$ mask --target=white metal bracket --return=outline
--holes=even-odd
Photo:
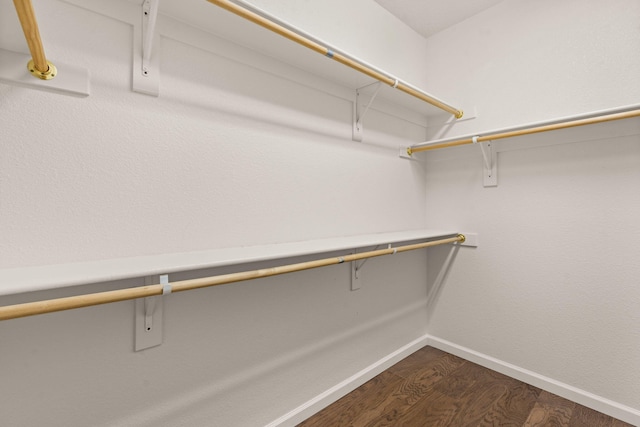
[[[136,299],[135,332],[135,351],[139,351],[162,344],[163,338],[163,307],[164,303],[163,296],[154,296]],[[168,287],[168,275],[162,275],[158,276],[151,276],[145,277],[145,285],[162,284],[165,288]]]
[[[365,264],[370,258],[366,258],[360,262],[356,261],[351,262],[351,290],[354,291],[360,289],[362,285],[362,269]],[[378,249],[379,245],[373,249],[374,251]],[[358,251],[354,250],[354,254],[358,253]],[[389,248],[391,248],[391,244],[389,244]]]
[[[492,187],[497,186],[497,153],[491,142],[493,141],[487,141],[486,146],[481,142],[478,141],[479,136],[474,136],[472,140],[474,144],[479,144],[483,158],[483,183],[484,187]]]
[[[355,261],[351,263],[351,291],[353,291],[357,290],[361,288],[361,276],[357,262],[355,262]],[[354,254],[358,252],[354,251]]]
[[[158,53],[154,54],[154,46],[157,52],[157,43],[159,36],[155,30],[160,0],[144,0],[142,4],[142,12],[141,31],[134,31],[134,53],[133,76],[133,90],[137,92],[154,96],[158,96],[159,92],[159,62]]]
[[[361,142],[363,138],[363,120],[382,86],[382,82],[376,82],[369,85],[356,89],[356,98],[353,104],[353,127],[352,140],[354,141]]]

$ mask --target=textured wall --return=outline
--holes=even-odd
[[[36,2],[49,56],[88,67],[92,74],[92,96],[76,99],[0,85],[0,267],[27,266],[416,228],[423,226],[479,231],[481,247],[458,253],[448,278],[429,303],[429,333],[638,409],[639,393],[637,315],[637,243],[638,121],[528,138],[499,154],[499,188],[481,188],[479,154],[474,146],[425,155],[428,171],[397,158],[395,146],[419,140],[425,128],[372,111],[370,145],[351,142],[351,103],[292,66],[274,74],[273,60],[242,50],[226,55],[227,42],[192,30],[176,30],[161,40],[161,97],[148,97],[130,92],[134,3],[87,1],[86,6],[124,9],[129,20],[104,16],[62,2]],[[133,353],[133,303],[128,302],[0,323],[2,385],[11,389],[0,403],[5,425],[263,425],[427,332],[424,252],[368,262],[365,288],[350,293],[347,266],[172,296],[165,305],[165,344],[145,352]],[[430,89],[441,98],[478,107],[479,118],[453,130],[484,129],[638,102],[638,2],[509,1],[424,43],[387,15],[360,2],[341,5],[352,22],[370,22],[373,39],[394,40],[369,47],[361,25],[338,27],[349,51]],[[292,0],[288,7],[279,2],[260,2],[265,8],[324,28],[334,26],[331,1],[311,17]],[[0,3],[0,47],[26,50],[9,2]],[[436,276],[442,264],[442,251],[430,250],[430,272]],[[219,27],[238,26],[224,14],[217,14]],[[34,105],[54,105],[47,114],[33,115]],[[398,51],[395,37],[401,37],[411,47]],[[180,26],[161,16],[160,26]],[[426,58],[415,52],[425,45]],[[121,285],[142,283],[136,278]]]
[[[130,91],[132,26],[61,2],[55,13],[65,32],[46,16],[47,4],[42,4],[42,32],[48,34],[48,56],[89,67],[92,74],[92,95],[86,99],[74,99],[2,85],[2,130],[0,195],[4,198],[0,215],[0,266],[12,267],[196,250],[418,228],[424,225],[423,180],[419,166],[397,158],[396,146],[421,139],[425,128],[372,112],[368,137],[375,135],[376,121],[387,122],[386,133],[376,139],[389,149],[351,142],[352,102],[289,80],[287,76],[300,71],[284,67],[282,76],[259,70],[269,60],[252,54],[249,65],[166,37],[161,42],[161,97],[146,97]],[[34,104],[55,105],[46,116],[33,115]],[[216,45],[216,39],[198,33],[199,43]],[[7,4],[3,17],[14,13]],[[236,56],[247,57],[246,49]],[[19,33],[17,22],[11,23]]]
[[[341,0],[324,0],[320,3],[316,0],[253,0],[252,3],[327,42],[407,81],[430,92],[438,93],[438,88],[432,85],[426,77],[425,72],[429,58],[417,52],[422,52],[427,44],[425,39],[417,35],[415,31],[400,22],[385,9],[371,4],[371,0],[351,0],[347,3]]]
[[[498,188],[482,188],[482,158],[478,147],[470,146],[427,153],[427,218],[431,227],[455,226],[462,230],[479,231],[481,245],[475,252],[459,252],[446,282],[441,285],[430,319],[429,332],[438,337],[576,387],[606,399],[639,409],[640,358],[638,267],[639,246],[640,123],[637,119],[495,142],[498,152]],[[464,126],[475,131],[635,103],[640,99],[640,84],[635,76],[640,75],[640,3],[633,1],[585,1],[536,2],[506,2],[429,40],[429,52],[434,56],[429,75],[450,95],[466,90],[478,107],[479,117]],[[430,271],[435,275],[439,270],[437,248],[430,252]]]
[[[448,136],[497,128],[603,109],[638,103],[640,91],[636,76],[640,65],[640,56],[634,53],[640,49],[640,30],[637,24],[640,13],[640,3],[634,0],[614,0],[605,3],[597,0],[527,1],[503,1],[494,7],[428,39],[426,56],[430,59],[426,72],[429,83],[446,99],[456,99],[467,109],[477,108],[478,118],[458,125],[446,130],[435,127],[430,131],[439,136]]]
[[[92,95],[82,100],[0,84],[0,266],[8,268],[260,244],[420,228],[425,225],[425,174],[420,164],[397,158],[397,145],[418,141],[425,133],[425,128],[373,110],[364,144],[351,142],[351,101],[323,90],[331,85],[303,72],[178,23],[161,16],[161,93],[158,99],[131,92],[133,22],[139,22],[140,9],[132,2],[83,2],[86,7],[99,7],[114,14],[107,17],[62,1],[34,1],[49,58],[90,68]],[[133,353],[133,301],[0,323],[1,425],[6,426],[190,425],[227,426],[265,425],[425,333],[426,279],[425,250],[387,260],[368,261],[362,290],[351,293],[349,265],[170,296],[165,302],[165,343],[140,353]],[[1,47],[26,51],[10,2],[1,2]],[[229,16],[218,13],[210,25],[229,24]],[[107,286],[142,285],[141,278]],[[51,290],[34,296],[45,298],[62,294]],[[359,8],[356,13],[367,21],[370,11]],[[12,303],[14,297],[5,297],[0,304]],[[47,113],[33,114],[43,104]],[[218,270],[190,275],[219,274]]]

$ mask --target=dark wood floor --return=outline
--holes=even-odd
[[[552,394],[431,347],[424,347],[302,423],[298,427],[333,426],[347,427],[400,426],[430,427],[435,426],[500,426],[615,427],[632,426]]]

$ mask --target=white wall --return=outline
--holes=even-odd
[[[425,135],[425,128],[373,112],[364,145],[351,142],[352,102],[311,86],[318,80],[294,68],[280,65],[282,76],[272,73],[274,61],[237,46],[235,54],[224,41],[167,21],[173,32],[161,39],[161,95],[158,99],[131,92],[132,26],[65,3],[51,7],[44,1],[41,25],[50,57],[89,67],[92,74],[92,95],[86,99],[63,97],[2,85],[2,108],[10,114],[2,114],[2,209],[0,257],[2,267],[14,267],[279,242],[424,227],[423,177],[420,166],[397,158],[397,145],[418,141]],[[16,18],[6,47],[26,50]],[[33,117],[33,105],[54,105],[46,116]],[[389,122],[384,134],[376,136],[376,122]],[[206,4],[226,20],[236,17]],[[14,13],[8,3],[3,18]],[[385,150],[366,142],[388,144]],[[60,22],[48,18],[49,7]],[[292,75],[297,81],[306,79],[307,86],[291,80]],[[132,4],[127,10],[138,11]]]
[[[636,119],[494,142],[498,150],[498,188],[482,188],[482,158],[478,147],[468,146],[423,154],[427,164],[427,217],[430,227],[451,227],[480,233],[480,247],[475,251],[459,251],[445,282],[438,285],[437,301],[431,303],[429,334],[595,395],[599,399],[630,407],[640,414],[640,358],[638,265],[640,228],[640,121]],[[640,1],[563,1],[508,1],[429,39],[430,79],[446,96],[464,95],[478,107],[478,118],[450,131],[448,135],[484,130],[636,103],[640,98],[640,26]],[[429,252],[430,279],[433,287],[444,255],[441,248]],[[435,127],[431,134],[443,133]]]
[[[131,92],[133,26],[140,21],[140,10],[134,2],[82,2],[85,9],[60,1],[34,1],[49,58],[90,68],[91,97],[78,99],[0,84],[0,267],[11,268],[261,244],[419,228],[425,226],[425,184],[422,166],[398,158],[396,147],[424,139],[425,128],[373,110],[365,144],[351,142],[351,101],[345,88],[162,16],[159,21],[161,94],[156,98]],[[139,353],[133,353],[133,301],[0,323],[0,410],[3,426],[172,425],[242,426],[266,424],[424,334],[426,300],[424,250],[387,260],[369,260],[363,290],[349,291],[350,270],[347,265],[266,280],[173,295],[165,301],[165,344]],[[1,47],[27,52],[11,2],[1,2]],[[357,8],[361,20],[392,19],[375,4]],[[0,304],[63,295],[61,290],[1,299]],[[216,11],[210,25],[228,25],[232,20],[226,12]],[[91,287],[105,289],[143,283],[142,278]],[[172,275],[171,280],[228,271],[224,269]],[[413,34],[416,45],[424,42]]]
[[[607,2],[570,0],[531,2],[516,0],[502,2],[486,11],[428,39],[427,54],[429,61],[426,74],[430,85],[445,99],[456,99],[467,109],[477,108],[477,119],[461,123],[446,132],[436,128],[430,130],[438,136],[448,136],[549,119],[607,108],[638,103],[640,89],[636,77],[640,64],[637,20],[640,6],[636,0],[615,0]]]
[[[417,53],[425,50],[426,40],[409,27],[400,22],[385,9],[367,0],[351,0],[347,2],[339,0],[325,0],[320,2],[316,0],[253,0],[252,3],[348,53],[352,54],[419,87],[438,93],[428,80],[424,72],[429,60],[427,56]]]
[[[396,145],[420,141],[426,132],[422,126],[373,110],[365,145],[351,142],[351,104],[345,88],[161,16],[161,94],[158,99],[131,92],[132,32],[139,19],[135,2],[84,1],[85,10],[60,1],[35,1],[49,57],[91,69],[92,95],[80,100],[0,84],[0,267],[9,268],[317,238],[424,227],[450,228],[480,232],[480,248],[458,252],[445,283],[426,302],[424,251],[368,262],[364,289],[349,292],[349,268],[344,266],[170,296],[165,305],[165,342],[159,347],[134,354],[132,301],[0,323],[3,425],[58,425],[261,425],[273,420],[427,332],[442,338],[636,409],[639,391],[637,313],[638,204],[638,121],[526,138],[500,145],[499,188],[482,189],[477,146],[423,154],[428,168],[396,158]],[[332,2],[317,2],[317,14],[293,1],[258,3],[329,40],[339,29],[345,49],[451,101],[477,106],[479,116],[449,133],[484,129],[633,103],[638,100],[638,2],[509,1],[425,42],[375,5],[364,2],[341,2],[345,15],[337,26]],[[9,1],[0,2],[0,48],[27,51]],[[216,11],[212,26],[233,40],[236,29],[268,37]],[[432,283],[443,264],[444,250],[430,250],[429,270]],[[393,42],[368,46],[366,38],[408,42],[404,52]],[[91,287],[103,289],[142,283],[142,278]],[[227,272],[221,269],[175,275],[172,279]],[[32,294],[35,299],[62,295],[62,290]],[[41,104],[53,106],[44,115],[32,113]],[[32,296],[0,299],[3,305]],[[380,23],[364,28],[348,22]]]

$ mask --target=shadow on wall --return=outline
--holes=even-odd
[[[184,116],[189,117],[195,116],[210,121],[212,114],[224,113],[288,128],[351,141],[352,137],[353,101],[356,92],[288,67],[279,74],[269,70],[269,64],[258,56],[252,59],[255,63],[250,64],[203,50],[191,45],[168,39],[163,42],[162,84],[160,97],[171,100],[175,105],[172,109],[172,114],[184,109]],[[407,139],[416,142],[424,139],[425,131],[423,126],[377,111],[371,111],[366,126],[366,143],[394,150],[407,144]]]
[[[306,86],[298,83],[284,76],[279,76],[259,68],[260,63],[253,66],[206,51],[190,45],[171,40],[163,40],[163,49],[162,78],[161,97],[171,99],[180,104],[196,106],[208,110],[218,110],[245,117],[278,124],[290,124],[295,128],[301,127],[306,130],[306,122],[314,120],[322,122],[326,132],[327,125],[331,124],[330,129],[335,129],[337,124],[343,125],[344,129],[340,132],[350,136],[351,103],[328,94],[310,85]]]
[[[308,346],[302,347],[281,357],[269,359],[265,362],[229,376],[213,383],[195,388],[185,395],[172,397],[160,402],[155,406],[146,409],[132,417],[124,417],[113,423],[113,427],[122,427],[129,426],[140,420],[145,420],[145,425],[166,422],[167,418],[187,418],[189,414],[199,413],[200,408],[206,407],[221,397],[263,380],[268,376],[306,360],[311,360],[319,354],[333,351],[346,343],[351,343],[359,337],[393,324],[410,315],[424,309],[424,301],[418,301],[406,307],[387,313],[371,322],[348,329],[339,334],[321,339]]]
[[[427,282],[427,324],[429,324],[440,295],[443,288],[448,278],[456,257],[460,249],[461,245],[444,246],[433,247],[428,249],[429,266],[434,265],[441,266],[437,272],[428,267]]]

